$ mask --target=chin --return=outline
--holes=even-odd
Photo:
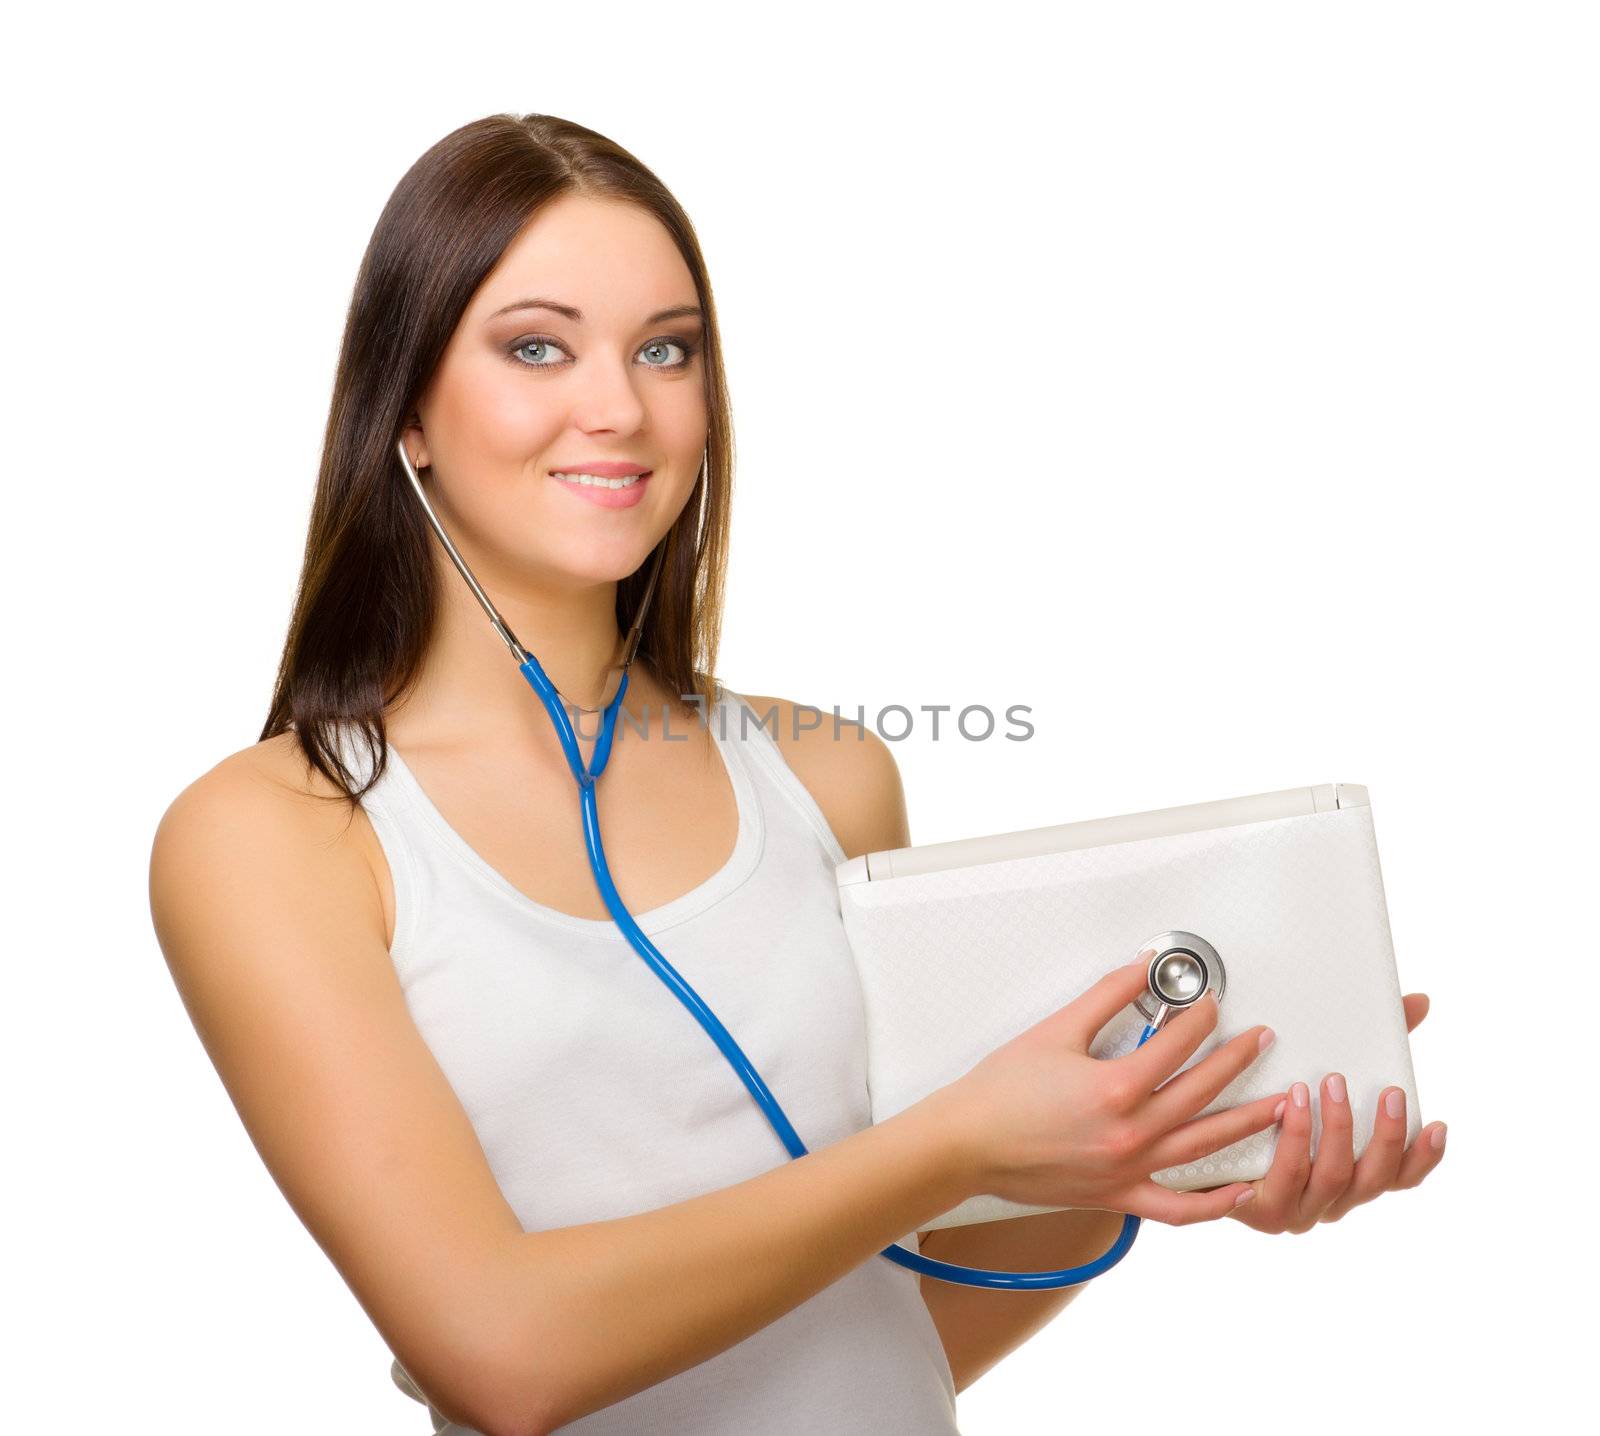
[[[574,587],[581,587],[621,581],[633,574],[649,560],[654,546],[647,544],[616,542],[598,546],[589,535],[559,553],[542,555],[538,561],[538,566],[553,572],[559,581]]]

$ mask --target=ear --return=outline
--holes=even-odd
[[[420,472],[432,464],[419,416],[413,414],[407,421],[402,430],[402,438],[405,443],[406,451],[411,460],[413,467]]]

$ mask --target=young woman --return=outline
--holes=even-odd
[[[1123,968],[914,1108],[869,1126],[859,994],[837,909],[832,869],[851,854],[910,843],[894,759],[878,737],[795,725],[792,702],[732,693],[714,679],[731,491],[731,431],[711,288],[689,219],[648,169],[601,135],[549,116],[496,116],[464,126],[423,155],[396,189],[373,234],[348,315],[297,602],[262,740],[222,762],[178,796],[157,831],[150,878],[157,932],[189,1012],[266,1165],[395,1353],[394,1377],[447,1432],[954,1432],[954,1395],[1058,1312],[1078,1291],[996,1292],[922,1278],[876,1255],[894,1241],[956,1263],[1017,1270],[1073,1267],[1112,1245],[1125,1212],[1176,1224],[1234,1215],[1266,1230],[1303,1230],[1389,1188],[1415,1185],[1439,1158],[1431,1127],[1405,1152],[1403,1110],[1385,1111],[1359,1164],[1335,1076],[1323,1088],[1324,1139],[1312,1167],[1305,1088],[1198,1118],[1264,1046],[1255,1026],[1174,1078],[1216,1023],[1215,1003],[1201,1002],[1135,1053],[1104,1062],[1086,1055],[1095,1034],[1143,988],[1142,965]],[[735,1036],[812,1150],[792,1161],[726,1061],[611,922],[584,854],[578,792],[548,716],[430,527],[396,443],[483,589],[593,737],[659,556],[599,805],[607,856],[624,903]],[[1277,1164],[1263,1181],[1178,1195],[1147,1177],[1269,1126],[1282,1115]],[[907,1236],[976,1192],[1074,1210]]]

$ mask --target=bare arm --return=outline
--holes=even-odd
[[[732,1187],[628,1218],[526,1234],[499,1189],[466,1114],[411,1019],[388,952],[375,877],[352,832],[366,817],[294,790],[321,791],[286,737],[235,755],[182,793],[162,820],[151,856],[151,901],[158,937],[187,1010],[266,1166],[409,1374],[444,1415],[494,1436],[537,1436],[682,1371],[743,1340],[976,1189],[939,1093],[897,1117]]]
[[[635,1217],[533,1234],[504,1271],[508,1294],[539,1293],[526,1352],[540,1375],[529,1404],[543,1418],[532,1428],[543,1432],[654,1384],[733,1345],[800,1304],[927,1220],[971,1195],[947,1154],[937,1103],[929,1102],[735,1186]]]
[[[1096,1209],[1070,1209],[938,1230],[922,1234],[921,1251],[939,1260],[992,1270],[1023,1271],[1056,1270],[1081,1265],[1103,1254],[1115,1242],[1124,1219],[1122,1213]],[[944,1347],[959,1393],[1045,1326],[1084,1290],[1085,1284],[1042,1291],[999,1291],[947,1283],[931,1277],[920,1277],[920,1288]]]

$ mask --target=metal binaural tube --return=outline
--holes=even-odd
[[[491,602],[443,527],[424,490],[420,479],[409,457],[402,438],[396,441],[396,450],[411,485],[421,503],[429,523],[455,565],[489,618],[491,623],[520,665],[527,661],[528,655]]]
[[[505,622],[479,583],[439,520],[401,438],[396,441],[396,450],[407,477],[422,506],[426,518],[457,569],[484,610],[494,628],[521,666],[528,662],[529,655]],[[653,599],[664,555],[666,543],[664,538],[657,546],[643,597],[622,648],[621,669],[625,672],[630,668],[636,654],[648,610]]]

